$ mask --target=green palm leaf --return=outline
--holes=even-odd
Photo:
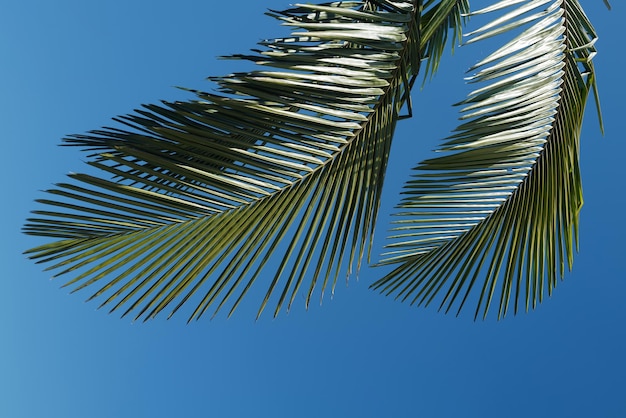
[[[67,285],[77,290],[95,286],[92,298],[101,297],[103,305],[149,320],[168,307],[172,314],[187,302],[194,307],[189,319],[198,318],[211,308],[215,313],[228,305],[230,315],[260,276],[267,278],[267,291],[258,311],[259,316],[275,293],[274,315],[285,305],[290,307],[299,291],[304,291],[307,306],[315,290],[333,289],[341,271],[357,269],[369,246],[376,219],[393,130],[419,69],[422,51],[428,49],[429,39],[420,38],[420,23],[436,34],[439,28],[459,21],[463,3],[444,1],[446,10],[420,22],[418,9],[413,2],[379,0],[296,5],[287,10],[267,13],[294,29],[290,37],[267,40],[260,44],[265,49],[229,58],[251,61],[266,68],[212,79],[220,86],[217,93],[195,91],[197,100],[143,106],[133,114],[116,119],[123,127],[111,127],[65,138],[65,143],[91,152],[89,165],[104,172],[102,177],[85,174],[70,174],[71,182],[57,184],[49,199],[38,200],[48,209],[36,211],[25,227],[25,233],[53,238],[53,242],[28,250],[29,257],[48,264],[60,274],[75,274]],[[267,273],[271,259],[278,268]],[[431,4],[428,11],[441,6]]]
[[[427,305],[436,301],[446,312],[455,307],[458,314],[469,299],[476,302],[475,316],[486,315],[494,299],[499,300],[498,317],[504,317],[512,303],[516,313],[520,306],[527,310],[540,302],[546,292],[549,296],[567,266],[571,269],[578,228],[578,214],[583,203],[579,165],[579,137],[588,93],[596,88],[593,64],[595,32],[576,0],[511,1],[505,0],[472,14],[502,13],[490,23],[469,35],[472,43],[517,29],[520,34],[469,70],[476,72],[468,81],[483,84],[462,103],[462,123],[440,148],[442,156],[425,161],[418,166],[414,178],[406,184],[392,243],[384,263],[401,263],[393,271],[372,286],[383,292],[418,305]]]

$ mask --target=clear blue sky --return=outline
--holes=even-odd
[[[111,116],[129,112],[141,103],[187,98],[171,86],[209,88],[203,77],[231,72],[233,62],[216,60],[214,56],[245,51],[262,38],[286,33],[270,18],[261,16],[264,9],[286,7],[285,0],[225,2],[211,1],[109,1],[105,2],[24,0],[4,3],[0,13],[0,105],[5,183],[2,204],[0,322],[3,335],[0,350],[0,416],[9,418],[192,417],[566,417],[626,417],[626,299],[624,155],[624,103],[623,4],[616,0],[610,13],[599,0],[583,1],[600,35],[596,62],[607,134],[602,138],[591,105],[583,130],[582,151],[585,203],[581,216],[580,249],[573,271],[535,312],[474,323],[468,314],[459,318],[401,304],[370,291],[367,286],[383,273],[377,269],[363,269],[358,280],[337,288],[335,297],[305,312],[302,303],[273,321],[268,314],[255,323],[251,311],[256,300],[227,320],[222,317],[186,325],[184,315],[137,324],[96,309],[97,303],[83,303],[87,293],[72,295],[20,253],[43,241],[21,235],[20,228],[42,190],[63,179],[66,172],[84,170],[80,151],[56,146],[62,136],[108,125]],[[394,144],[375,248],[380,251],[397,194],[413,165],[426,156],[456,124],[457,111],[450,106],[469,92],[462,82],[463,70],[489,51],[479,44],[446,58],[436,79],[415,95],[417,117],[400,123]]]

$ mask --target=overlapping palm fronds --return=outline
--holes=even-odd
[[[470,43],[517,32],[516,37],[476,65],[469,81],[480,85],[462,104],[462,123],[441,147],[442,156],[421,162],[406,189],[389,254],[382,264],[396,264],[396,269],[372,285],[380,291],[423,306],[437,300],[441,310],[460,309],[469,301],[476,304],[475,316],[485,315],[499,293],[499,318],[512,306],[534,307],[572,264],[582,197],[578,159],[580,127],[588,94],[596,89],[593,64],[595,32],[576,0],[506,0],[470,14],[468,0],[410,1],[368,0],[296,5],[286,10],[267,13],[292,29],[291,36],[263,41],[259,50],[229,57],[257,64],[256,70],[211,78],[219,86],[216,92],[193,91],[195,100],[145,105],[133,114],[117,118],[119,125],[65,138],[65,144],[81,147],[91,153],[88,163],[102,175],[70,174],[71,181],[57,184],[24,228],[26,233],[51,238],[51,242],[28,251],[29,256],[57,271],[56,275],[74,274],[66,286],[96,289],[90,298],[100,298],[102,306],[147,320],[167,309],[172,314],[188,304],[190,320],[225,309],[231,315],[255,283],[266,285],[257,316],[271,303],[275,315],[302,293],[307,306],[316,291],[333,290],[340,274],[351,274],[369,254],[393,132],[402,112],[412,113],[410,90],[422,65],[427,75],[436,71],[449,38],[458,40],[466,17],[496,13],[498,17],[470,35]]]
[[[112,177],[108,179],[85,174],[70,174],[72,180],[48,191],[54,197],[40,200],[48,209],[35,211],[25,228],[25,233],[55,238],[54,242],[29,250],[30,256],[62,274],[74,272],[75,276],[68,284],[76,289],[98,288],[91,298],[102,297],[102,304],[148,320],[168,307],[172,313],[193,299],[191,319],[199,317],[210,308],[216,312],[228,304],[230,315],[261,274],[268,289],[257,314],[262,313],[271,295],[278,294],[273,314],[292,302],[303,286],[307,305],[315,289],[333,288],[340,272],[357,268],[372,238],[393,130],[420,64],[419,11],[411,1],[370,0],[296,5],[287,10],[267,13],[294,29],[290,37],[262,41],[263,50],[230,58],[248,60],[267,68],[213,79],[221,89],[218,93],[196,92],[198,100],[144,106],[133,114],[116,119],[124,129],[112,127],[66,138],[64,142],[93,152],[89,164]],[[266,269],[271,259],[277,270]]]
[[[514,30],[521,32],[495,52],[474,66],[469,82],[483,84],[462,103],[462,123],[440,148],[442,156],[425,161],[418,166],[414,178],[406,184],[392,243],[384,263],[400,263],[399,267],[373,285],[382,292],[419,305],[437,304],[446,311],[455,308],[458,313],[469,300],[476,305],[475,316],[486,316],[493,300],[499,301],[498,317],[504,316],[513,304],[514,309],[535,307],[545,294],[550,294],[567,266],[571,268],[578,227],[578,214],[582,204],[582,196],[579,166],[579,138],[587,95],[596,88],[592,62],[596,35],[577,0],[538,0],[526,1],[504,0],[472,14],[498,13],[493,21],[468,35],[473,43]]]

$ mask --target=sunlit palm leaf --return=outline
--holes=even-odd
[[[64,139],[66,144],[83,147],[93,153],[88,164],[112,176],[112,180],[85,174],[71,174],[72,182],[57,184],[50,199],[40,200],[49,209],[35,211],[24,231],[30,234],[58,239],[29,251],[30,256],[60,271],[57,275],[73,272],[76,276],[68,284],[79,288],[98,286],[92,297],[101,297],[114,310],[125,308],[124,315],[134,310],[136,318],[150,319],[169,306],[172,313],[193,299],[191,318],[198,318],[212,307],[215,313],[229,302],[231,314],[261,273],[267,277],[268,288],[257,314],[263,311],[271,295],[278,294],[274,314],[285,304],[290,305],[303,285],[307,305],[315,289],[333,288],[340,272],[356,268],[369,245],[376,218],[392,134],[421,61],[417,11],[412,2],[378,0],[362,2],[337,2],[320,5],[296,5],[288,10],[269,13],[295,30],[290,37],[263,41],[264,51],[230,58],[250,60],[269,69],[214,78],[220,89],[218,93],[196,92],[198,100],[145,106],[134,114],[117,119],[126,129],[108,128]],[[279,267],[273,272],[263,268],[271,262]]]
[[[446,312],[456,306],[457,314],[472,295],[476,304],[475,316],[486,316],[493,299],[499,299],[498,317],[505,316],[512,302],[515,309],[532,307],[554,288],[566,265],[571,268],[578,227],[578,214],[583,202],[578,159],[580,130],[588,93],[595,88],[594,70],[591,62],[596,34],[576,0],[546,0],[520,1],[506,0],[472,14],[501,13],[495,20],[469,35],[473,42],[518,29],[521,33],[470,70],[476,72],[468,81],[485,84],[462,102],[463,122],[441,148],[443,156],[425,161],[416,168],[417,174],[406,186],[394,240],[386,262],[402,264],[373,286],[381,291],[419,305],[427,305],[436,300]]]

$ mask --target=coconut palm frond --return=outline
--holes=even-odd
[[[420,24],[421,46],[425,60],[424,77],[433,76],[438,70],[439,64],[449,39],[450,39],[452,52],[458,42],[459,45],[462,40],[462,29],[466,22],[469,11],[469,0],[426,0],[422,6],[423,10],[420,19]]]
[[[567,267],[571,268],[577,243],[578,215],[583,202],[579,164],[579,138],[585,106],[589,93],[596,90],[593,62],[596,33],[576,0],[550,0],[516,1],[506,0],[472,14],[496,13],[498,17],[469,35],[471,43],[517,30],[513,39],[473,67],[469,83],[482,83],[462,104],[462,123],[440,148],[441,156],[425,161],[418,166],[414,177],[406,185],[394,231],[393,242],[383,263],[401,263],[393,271],[373,285],[377,290],[417,305],[439,304],[439,309],[460,311],[468,303],[476,303],[475,316],[485,316],[493,302],[499,302],[498,317],[504,317],[512,304],[515,310],[534,308],[546,293],[550,295]]]
[[[70,174],[70,181],[56,185],[24,228],[26,233],[55,239],[28,251],[29,256],[57,271],[56,275],[75,274],[68,284],[76,291],[87,287],[96,289],[90,299],[100,297],[103,306],[145,319],[152,318],[167,308],[172,314],[185,304],[192,306],[191,319],[227,308],[230,315],[262,274],[268,286],[258,312],[259,316],[275,294],[274,314],[292,304],[302,287],[307,306],[314,291],[333,287],[341,271],[356,269],[369,246],[374,227],[392,134],[410,89],[409,81],[419,72],[420,59],[417,11],[412,2],[379,0],[295,5],[287,10],[267,13],[293,29],[289,37],[261,41],[261,50],[229,58],[252,61],[260,66],[254,71],[213,78],[219,87],[217,93],[195,91],[196,100],[144,106],[133,114],[115,119],[122,125],[67,137],[64,144],[82,147],[91,153],[88,164],[104,173],[101,177],[88,174]],[[271,261],[276,270],[264,269]]]

